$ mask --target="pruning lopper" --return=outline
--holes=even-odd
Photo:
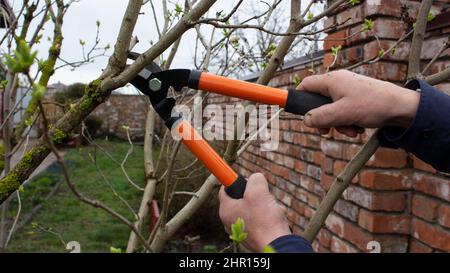
[[[150,98],[151,103],[154,109],[164,121],[166,126],[178,135],[183,143],[225,187],[226,194],[235,199],[243,198],[246,186],[246,179],[235,172],[196,131],[189,122],[183,119],[181,115],[172,116],[172,110],[175,105],[175,99],[167,96],[170,86],[177,92],[181,92],[183,87],[187,87],[215,93],[269,105],[279,105],[287,112],[300,115],[304,115],[310,110],[333,101],[329,98],[316,93],[304,92],[296,90],[284,90],[229,78],[195,70],[182,69],[162,70],[157,64],[153,63],[142,70],[130,83]]]

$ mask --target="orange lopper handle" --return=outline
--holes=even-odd
[[[229,186],[236,180],[238,176],[236,173],[215,151],[189,123],[182,119],[179,123],[174,125],[174,129],[181,139],[183,143],[208,169],[224,186]]]
[[[286,90],[270,87],[248,82],[242,81],[208,73],[202,71],[198,84],[199,89],[227,96],[230,96],[252,101],[272,105],[278,105],[283,108],[285,107],[288,95],[288,91]]]

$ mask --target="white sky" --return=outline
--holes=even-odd
[[[111,44],[111,48],[106,55],[111,54],[128,0],[81,0],[77,3],[74,3],[69,9],[64,20],[63,31],[64,38],[61,56],[64,60],[73,61],[82,60],[82,55],[81,46],[79,42],[80,39],[86,41],[85,49],[89,49],[94,42],[96,29],[96,22],[98,19],[101,23],[100,33],[101,45]],[[52,83],[61,82],[65,84],[70,84],[76,82],[81,82],[86,83],[98,77],[102,70],[106,65],[109,57],[99,57],[94,63],[83,66],[72,71],[69,67],[58,69],[49,82]],[[158,37],[153,18],[150,4],[148,3],[141,8],[142,15],[139,18],[134,33],[140,41],[133,51],[142,52],[149,48],[151,41],[157,41]],[[189,30],[183,37],[181,45],[171,68],[193,68],[193,59],[195,47],[195,31]],[[50,22],[44,29],[42,42],[34,48],[39,51],[40,58],[46,57],[49,44],[48,37],[52,37],[53,28]],[[237,2],[237,0],[218,0],[209,13],[214,18],[216,11],[223,11],[227,14]],[[261,10],[265,9],[266,5],[259,0],[246,0],[241,8],[243,18],[248,18],[245,13],[251,4],[258,8],[261,6]],[[282,10],[289,11],[289,1],[285,0],[279,5]],[[161,1],[157,0],[152,0],[158,11],[157,14],[162,14],[161,9]],[[20,7],[22,0],[10,0],[16,8]],[[182,3],[185,1],[169,0],[170,3],[178,2]],[[305,7],[309,1],[302,1]],[[3,29],[0,34],[4,33]]]

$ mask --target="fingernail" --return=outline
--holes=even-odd
[[[312,115],[310,113],[306,113],[306,115],[304,117],[304,122],[306,126],[311,127],[312,125],[312,119],[311,121]]]

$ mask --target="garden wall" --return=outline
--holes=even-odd
[[[382,252],[450,252],[450,176],[436,171],[431,167],[405,151],[380,148],[340,199],[313,244],[314,250],[322,252],[367,252],[367,244],[371,241],[379,241]],[[348,138],[334,131],[325,136],[321,136],[301,123],[298,117],[283,112],[280,119],[280,143],[278,149],[272,152],[263,152],[255,141],[238,160],[234,167],[243,175],[247,176],[255,172],[263,172],[271,185],[272,191],[281,203],[288,207],[288,217],[295,233],[301,234],[329,187],[334,177],[342,171],[345,165],[357,152],[373,130],[356,139]],[[333,69],[346,66],[378,55],[381,49],[387,50],[411,26],[421,1],[399,1],[370,0],[338,12],[327,19],[325,25],[329,26],[351,20],[329,32],[324,43],[324,52],[315,54],[313,63],[309,57],[286,63],[273,79],[269,85],[282,88],[293,88],[296,76],[301,79],[310,74],[312,69],[317,73],[323,73],[333,61],[331,47],[341,45],[342,51]],[[379,63],[360,65],[355,72],[400,84],[405,83],[410,41],[405,41],[398,46],[393,54],[388,54]],[[450,16],[447,1],[434,1],[433,14],[443,13],[430,22],[421,57],[425,65],[448,39],[450,32]],[[374,21],[374,31],[378,38],[369,33],[357,34],[346,40],[339,40],[359,31],[365,18],[369,18]],[[450,65],[450,51],[448,48],[431,68],[432,74]],[[210,94],[207,99],[207,104],[231,104],[238,100]],[[444,92],[450,93],[450,82],[437,86]],[[257,76],[248,78],[253,81]]]

